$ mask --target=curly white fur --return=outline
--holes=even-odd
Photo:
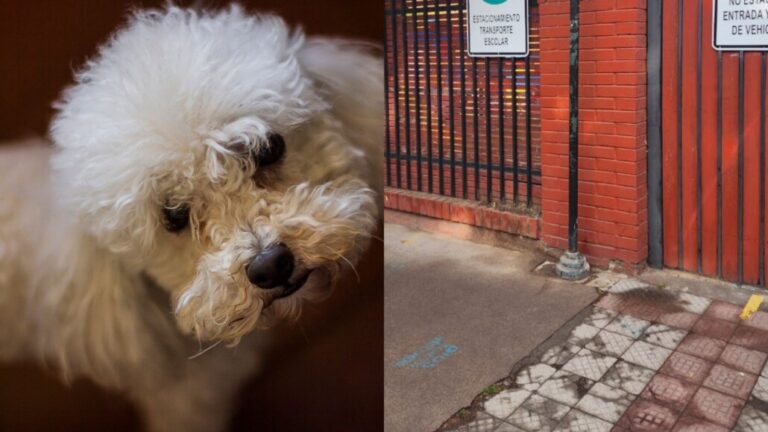
[[[34,141],[0,149],[0,324],[0,359],[37,358],[68,378],[83,375],[127,393],[139,403],[151,430],[210,431],[224,428],[238,384],[255,369],[256,353],[268,332],[258,331],[280,318],[298,316],[303,301],[325,297],[343,266],[354,263],[366,246],[377,217],[383,135],[383,89],[381,61],[364,44],[332,39],[306,39],[299,30],[290,30],[280,18],[271,15],[251,16],[235,5],[227,10],[201,12],[173,7],[136,13],[77,75],[75,84],[64,93],[51,128],[55,151]],[[304,287],[285,299],[248,282],[244,265],[263,249],[280,241],[296,256],[296,275],[312,271]],[[264,146],[271,132],[285,137],[287,153],[277,166],[259,167],[245,155]],[[162,207],[182,204],[190,207],[190,226],[178,234],[164,229]],[[238,354],[221,345],[196,359],[189,359],[202,345],[222,342],[239,345]]]

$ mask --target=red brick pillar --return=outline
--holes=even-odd
[[[605,265],[611,260],[619,260],[629,264],[643,263],[647,256],[646,64],[646,0],[582,0],[580,18],[579,139],[579,249],[595,265]],[[541,28],[542,204],[542,239],[547,245],[565,249],[567,245],[568,157],[568,136],[569,0],[540,0]]]

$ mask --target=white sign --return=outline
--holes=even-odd
[[[524,57],[528,55],[529,49],[528,0],[467,0],[467,10],[468,54],[472,56],[491,57]]]
[[[714,0],[713,5],[713,47],[717,50],[768,50],[768,0]]]

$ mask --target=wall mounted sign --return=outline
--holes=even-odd
[[[468,52],[469,56],[486,57],[524,57],[528,55],[529,49],[529,35],[528,0],[467,0],[467,26]]]
[[[713,38],[712,43],[715,50],[728,51],[763,51],[768,50],[768,0],[713,0]]]

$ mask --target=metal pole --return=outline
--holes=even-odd
[[[651,267],[661,268],[663,264],[663,247],[662,240],[663,236],[662,215],[663,204],[662,199],[662,163],[661,132],[662,128],[661,105],[661,74],[662,0],[649,0],[647,4],[647,36],[648,40],[647,53],[647,100],[648,106],[647,113],[648,117],[647,126],[648,150],[648,229],[649,252],[648,261]]]
[[[575,280],[585,278],[589,271],[589,265],[586,260],[578,251],[578,127],[579,41],[579,0],[570,0],[570,36],[569,59],[569,185],[568,250],[561,257],[556,269],[559,276],[565,279]]]

